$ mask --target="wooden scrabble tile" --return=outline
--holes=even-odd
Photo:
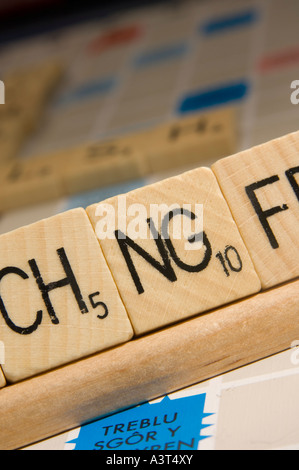
[[[0,388],[2,388],[6,385],[6,381],[1,368],[0,366]]]
[[[8,167],[5,168],[0,176],[1,185],[0,192],[1,196],[0,205],[0,210],[5,211],[25,206],[31,204],[39,203],[61,197],[63,194],[63,189],[60,177],[60,168],[61,162],[59,153],[47,156],[35,157],[27,159],[18,159]]]
[[[203,312],[251,294],[260,290],[261,285],[240,235],[212,171],[206,168],[200,168],[180,175],[88,207],[87,211],[103,250],[106,259],[119,290],[136,334],[141,334]]]
[[[23,98],[22,101],[18,101],[11,103],[9,102],[4,105],[3,109],[0,110],[0,117],[1,127],[4,125],[11,128],[20,127],[22,131],[22,138],[24,139],[27,135],[31,133],[36,129],[41,113],[43,109],[41,105],[29,99],[26,102]]]
[[[222,190],[253,261],[258,274],[265,289],[295,278],[299,275],[299,159],[299,131],[221,160],[216,163],[212,168],[217,177]]]
[[[63,66],[60,60],[53,59],[41,64],[39,64],[31,70],[31,77],[35,77],[35,80],[30,79],[30,90],[32,94],[38,97],[43,100],[47,99],[47,98],[53,89],[59,82],[63,75]]]
[[[61,172],[64,184],[64,189],[66,194],[70,194],[132,179],[144,176],[146,172],[146,162],[142,153],[139,149],[135,148],[133,139],[123,138],[119,139],[92,143],[67,152]]]
[[[9,162],[14,159],[17,155],[20,148],[24,140],[26,133],[24,125],[23,120],[18,118],[6,120],[2,120],[0,116],[0,163]]]
[[[126,341],[132,337],[132,328],[112,277],[85,211],[79,208],[40,221],[34,224],[23,227],[0,237],[0,336],[5,345],[5,361],[3,371],[8,382],[14,382]]]
[[[63,73],[63,68],[61,62],[53,59],[44,63],[40,63],[32,66],[16,69],[6,75],[4,80],[5,84],[7,103],[19,103],[28,102],[31,100],[41,100],[46,99],[48,95],[61,78]]]
[[[13,104],[4,103],[6,104],[0,108],[0,163],[9,161],[18,156],[19,151],[28,135],[33,131],[33,124],[36,120],[36,114],[35,107],[27,106],[19,103]]]
[[[195,164],[202,161],[206,162],[229,155],[236,152],[237,139],[235,111],[230,108],[203,114],[198,114],[183,118],[166,124],[156,128],[149,135],[145,135],[144,144],[146,156],[149,158],[149,167],[152,172],[163,171],[168,169],[191,164]]]
[[[27,68],[23,68],[13,71],[5,77],[5,92],[6,100],[5,109],[13,108],[14,113],[18,112],[18,117],[23,119],[23,126],[27,133],[33,131],[39,123],[40,116],[51,93],[61,78],[63,70],[62,65],[56,59],[42,64],[38,64]]]
[[[5,103],[0,110],[0,163],[10,160],[17,156],[20,149],[24,141],[29,134],[34,131],[39,124],[40,117],[50,93],[59,81],[62,73],[62,69],[59,63],[54,61],[31,68],[14,72],[5,77]]]

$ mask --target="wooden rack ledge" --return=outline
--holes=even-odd
[[[17,449],[73,428],[102,416],[139,404],[253,362],[289,348],[294,340],[299,339],[299,279],[290,283],[257,295],[160,331],[129,342],[121,346],[13,385],[9,385],[0,391],[0,449],[5,450]]]

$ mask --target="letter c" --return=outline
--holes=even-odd
[[[9,316],[3,301],[2,297],[0,295],[0,310],[5,321],[8,327],[15,332],[22,335],[27,335],[35,331],[40,324],[42,320],[42,311],[38,311],[37,314],[36,319],[32,325],[28,327],[22,327],[15,325]],[[23,279],[28,279],[29,277],[25,272],[20,269],[16,267],[7,267],[0,270],[0,281],[8,274],[15,274],[19,276]]]

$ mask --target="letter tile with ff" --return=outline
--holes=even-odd
[[[110,271],[107,265],[91,224],[85,211],[80,208],[65,212],[0,236],[0,337],[5,345],[5,362],[2,369],[8,382],[12,383],[81,358],[131,339],[133,331]]]
[[[131,192],[124,196],[116,197],[88,207],[87,212],[91,220],[133,326],[135,334],[139,335],[210,310],[259,291],[261,285],[245,246],[215,177],[209,168],[199,168]],[[195,210],[202,205],[202,212]]]
[[[266,289],[296,278],[299,274],[299,131],[220,160],[214,164],[212,168],[217,177],[218,181],[249,252],[262,283],[262,288]]]

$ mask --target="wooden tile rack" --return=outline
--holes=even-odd
[[[149,204],[166,204],[167,210],[158,224],[148,224],[152,219],[144,218],[153,237],[134,240],[123,229],[121,217],[116,218],[112,237],[102,240],[98,229],[99,211],[104,205],[116,208],[115,198],[85,209],[75,209],[0,236],[0,338],[5,347],[5,360],[2,369],[8,383],[0,390],[0,449],[18,448],[102,416],[165,394],[289,348],[298,335],[299,218],[298,213],[299,192],[298,173],[299,133],[297,132],[218,161],[211,169],[200,168],[126,194],[128,203],[148,208]],[[201,244],[195,251],[187,249],[197,240],[198,232],[177,241],[167,236],[171,221],[178,217],[196,220],[196,214],[183,206],[188,203],[203,205],[204,213]],[[177,203],[178,207],[168,208]]]

